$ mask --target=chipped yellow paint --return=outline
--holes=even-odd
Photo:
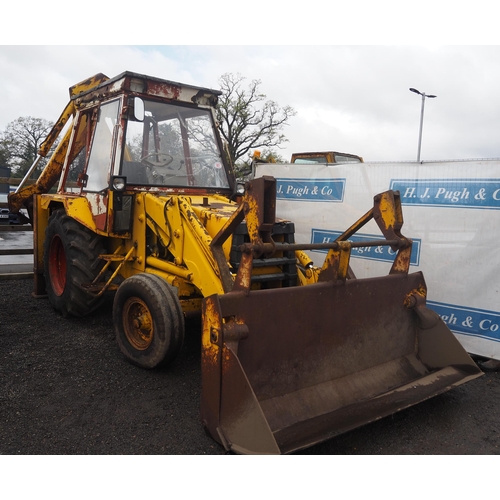
[[[256,199],[250,195],[245,195],[244,203],[245,207],[245,217],[247,224],[247,228],[251,243],[256,243],[260,241],[259,231],[260,225],[260,208],[258,203]]]
[[[164,245],[174,257],[174,263],[181,271],[182,277],[191,276],[190,280],[204,297],[224,292],[218,271],[218,267],[210,247],[213,238],[208,232],[192,207],[190,198],[181,196],[158,196],[151,194],[145,194],[144,198],[149,227],[160,239]],[[168,270],[173,271],[173,267]]]
[[[222,318],[220,317],[215,297],[209,297],[204,300],[204,304],[202,322],[202,349],[204,358],[211,364],[215,365],[217,363],[220,347],[216,344],[222,333]]]
[[[92,214],[91,208],[88,200],[84,197],[79,197],[69,198],[64,195],[63,200],[66,211],[68,215],[76,220],[86,227],[95,232],[99,232],[96,227]],[[57,201],[57,197],[54,197],[54,201]]]
[[[333,270],[333,275],[329,276],[329,279],[345,281],[349,268],[351,249],[351,242],[347,241],[338,241],[338,248],[329,250],[326,257],[321,270],[323,273],[329,270],[330,274]]]
[[[380,205],[380,212],[386,227],[391,228],[395,226],[397,220],[396,215],[395,208],[393,203],[393,199],[391,198],[387,192],[381,194]]]

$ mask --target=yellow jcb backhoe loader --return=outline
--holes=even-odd
[[[183,341],[185,313],[202,310],[202,378],[201,417],[204,427],[224,448],[239,453],[290,453],[395,412],[482,375],[480,371],[439,317],[426,307],[426,286],[422,273],[408,273],[412,242],[400,233],[403,220],[398,192],[387,191],[375,197],[373,207],[333,243],[314,245],[294,243],[294,222],[275,219],[276,185],[273,177],[260,177],[247,183],[244,192],[238,189],[217,130],[215,112],[219,92],[128,72],[111,79],[99,74],[70,88],[70,101],[38,153],[44,158],[59,136],[63,136],[35,184],[25,185],[30,172],[9,199],[11,212],[26,208],[34,229],[34,295],[45,296],[61,315],[88,315],[98,306],[107,290],[114,293],[113,318],[118,346],[129,361],[147,369],[162,366],[176,358]],[[370,244],[388,245],[397,253],[388,276],[356,280],[349,265],[351,249],[357,245],[348,239],[372,218],[381,230],[381,239]],[[314,267],[305,251],[322,247],[328,251],[322,267]]]

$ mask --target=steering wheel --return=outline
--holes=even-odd
[[[162,168],[168,166],[174,160],[173,156],[167,153],[159,152],[152,152],[140,159],[140,161],[150,168]],[[147,160],[154,156],[157,157],[159,161],[155,161]],[[166,158],[164,161],[160,161],[160,157]]]

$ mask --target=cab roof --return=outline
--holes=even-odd
[[[85,101],[97,99],[102,100],[117,94],[125,93],[179,101],[215,107],[217,103],[218,98],[222,93],[221,91],[162,79],[129,71],[126,71],[110,79],[101,73],[75,85],[70,88],[70,96],[72,100],[81,100]],[[96,81],[96,85],[89,88],[89,82]]]

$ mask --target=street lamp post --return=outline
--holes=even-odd
[[[438,96],[434,95],[428,95],[423,92],[421,92],[414,88],[409,88],[409,90],[422,96],[421,114],[420,119],[420,123],[419,138],[418,147],[417,162],[420,162],[421,142],[422,138],[423,120],[424,113],[425,99],[426,97],[430,98],[434,98]]]

